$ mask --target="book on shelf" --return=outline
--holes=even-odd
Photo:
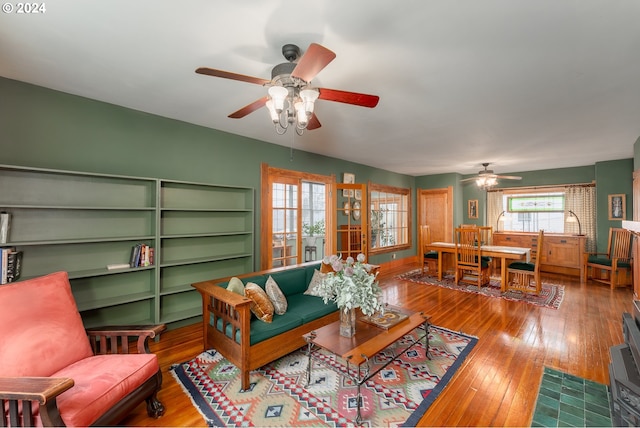
[[[0,243],[7,243],[8,241],[8,237],[10,221],[10,215],[7,211],[3,211],[1,212],[0,213]]]
[[[146,244],[141,243],[132,247],[129,266],[132,267],[143,267],[153,265],[153,259],[154,249]]]
[[[0,284],[6,284],[18,280],[21,274],[22,258],[23,252],[18,250],[14,247],[2,247],[0,250]]]

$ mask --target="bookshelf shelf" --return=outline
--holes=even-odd
[[[159,232],[160,252],[159,263],[161,311],[161,322],[184,320],[201,315],[202,309],[199,294],[189,285],[195,282],[245,271],[252,271],[254,266],[254,188],[222,186],[208,184],[163,180],[160,182],[159,215]]]
[[[86,326],[164,322],[175,323],[194,322],[202,312],[198,294],[190,285],[194,282],[254,270],[254,189],[249,188],[165,180],[160,179],[0,165],[0,211],[10,212],[9,240],[0,247],[14,247],[23,253],[21,280],[35,277],[57,271],[67,271],[77,303]],[[108,265],[129,264],[132,247],[140,243],[155,248],[155,264],[145,267],[108,269]]]

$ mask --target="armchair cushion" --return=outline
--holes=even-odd
[[[611,267],[613,262],[612,263],[612,259],[596,255],[590,255],[587,262],[590,264],[595,264],[600,265],[607,266]],[[619,259],[618,263],[618,267],[624,267],[628,268],[632,265],[629,262],[625,261],[620,261]]]
[[[58,406],[61,410],[61,415],[67,426],[87,426],[91,424],[144,382],[158,372],[159,366],[155,354],[131,354],[121,355],[114,354],[110,355],[100,355],[89,357],[68,366],[53,374],[53,377],[66,377],[74,379],[75,386],[58,397]]]
[[[83,324],[68,283],[67,273],[60,272],[33,279],[2,286],[2,308],[0,312],[0,331],[4,345],[0,347],[0,377],[47,377],[69,365],[93,355]],[[62,348],[66,352],[57,352]]]

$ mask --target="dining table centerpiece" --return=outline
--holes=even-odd
[[[338,255],[327,256],[323,259],[323,263],[330,266],[333,271],[327,272],[318,288],[319,293],[323,298],[325,304],[331,301],[335,302],[340,311],[340,336],[350,337],[355,334],[356,320],[356,308],[360,308],[363,314],[372,315],[383,308],[381,300],[381,289],[377,280],[377,273],[372,273],[372,266],[365,263],[366,256],[361,253],[356,258],[348,257],[344,260]]]

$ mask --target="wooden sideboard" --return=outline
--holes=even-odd
[[[580,276],[580,282],[586,282],[586,270],[584,262],[584,258],[586,243],[586,236],[563,234],[545,233],[542,251],[538,252],[541,259],[541,271],[548,272]],[[493,237],[493,244],[498,245],[537,248],[537,232],[494,232]]]

